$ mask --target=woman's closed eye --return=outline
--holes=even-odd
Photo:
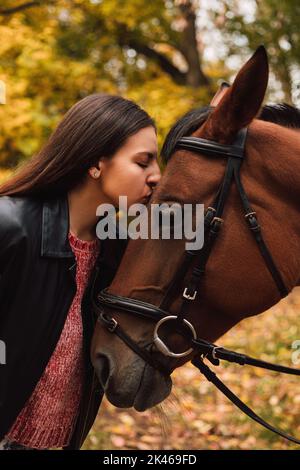
[[[143,168],[147,168],[148,167],[148,163],[137,162],[138,165]]]

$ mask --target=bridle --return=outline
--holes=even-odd
[[[245,144],[247,133],[247,127],[239,131],[233,144],[226,145],[196,137],[183,137],[176,143],[176,148],[216,157],[228,158],[223,180],[212,203],[206,210],[204,220],[204,231],[205,241],[203,247],[199,250],[185,250],[183,259],[179,268],[175,274],[159,306],[135,299],[111,294],[105,289],[98,294],[94,301],[95,309],[100,311],[98,319],[106,328],[109,332],[117,335],[135,352],[147,363],[165,375],[169,375],[171,371],[153,357],[148,349],[142,348],[125,333],[116,320],[104,311],[103,307],[119,310],[156,321],[153,343],[162,354],[174,358],[184,357],[196,353],[191,363],[210,381],[241,410],[251,418],[269,430],[295,443],[300,444],[299,440],[274,427],[262,419],[233,393],[204,362],[206,358],[214,365],[219,365],[221,359],[242,365],[246,364],[291,375],[300,375],[300,370],[266,362],[229,350],[197,337],[195,329],[188,319],[190,305],[199,295],[199,289],[206,265],[217,237],[224,222],[222,218],[224,208],[232,182],[234,179],[243,207],[245,220],[251,231],[266,265],[280,293],[281,297],[285,297],[289,293],[262,236],[256,213],[251,207],[240,178],[240,170],[245,154]],[[160,326],[168,322],[174,322],[174,331],[180,334],[189,341],[190,347],[185,351],[178,353],[172,352],[159,335]],[[191,274],[183,288],[181,303],[178,315],[169,315],[168,310],[175,296],[190,270]]]

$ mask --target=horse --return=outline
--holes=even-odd
[[[240,70],[231,86],[222,86],[208,107],[192,111],[178,121],[167,136],[162,152],[167,164],[162,178],[148,204],[205,204],[205,242],[199,257],[185,251],[185,240],[145,239],[129,240],[116,275],[107,291],[99,295],[95,307],[99,320],[96,325],[91,347],[92,363],[109,401],[117,407],[133,407],[138,411],[144,411],[163,401],[170,393],[172,387],[171,372],[191,360],[211,381],[215,380],[205,368],[204,360],[207,356],[215,365],[226,356],[232,358],[225,350],[213,343],[246,317],[257,315],[274,305],[300,283],[300,220],[299,216],[300,184],[300,139],[298,130],[284,125],[279,120],[260,117],[262,106],[268,83],[268,60],[265,48],[261,45]],[[199,361],[199,350],[191,345],[201,345],[203,354]],[[265,110],[265,114],[273,114],[271,108]]]

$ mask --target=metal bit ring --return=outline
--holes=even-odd
[[[193,353],[193,348],[188,349],[188,350],[181,353],[176,353],[171,351],[163,341],[159,338],[158,334],[158,330],[162,324],[166,322],[166,321],[173,320],[177,319],[177,316],[168,316],[163,318],[156,324],[154,332],[154,343],[159,351],[163,354],[167,356],[176,358],[188,356],[192,351]],[[183,319],[184,324],[189,327],[192,333],[194,339],[198,338],[197,337],[196,331],[191,323],[185,319]]]

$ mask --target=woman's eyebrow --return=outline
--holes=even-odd
[[[148,158],[152,159],[156,159],[158,155],[157,152],[151,153],[153,152],[145,151],[141,151],[136,153],[135,152],[135,156],[143,155],[147,155]]]

